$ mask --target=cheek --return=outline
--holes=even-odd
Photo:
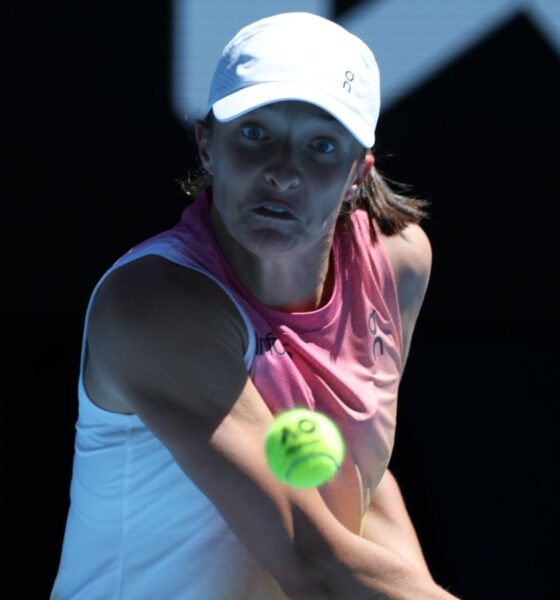
[[[216,188],[220,188],[230,194],[239,194],[253,186],[258,179],[262,170],[258,160],[256,160],[249,153],[241,151],[235,152],[222,152],[219,163],[215,165],[213,179]]]
[[[339,192],[353,179],[356,168],[356,162],[349,156],[345,153],[338,157],[326,158],[322,160],[312,160],[308,159],[305,163],[310,172],[314,173],[314,178],[322,182],[330,187],[335,186]]]
[[[254,150],[239,143],[234,139],[232,135],[223,135],[218,141],[217,145],[219,152],[220,163],[223,163],[223,169],[227,169],[230,171],[245,171],[250,169],[254,169],[258,167],[263,158],[263,152]]]
[[[339,164],[317,169],[313,178],[322,196],[327,200],[327,204],[332,207],[343,200],[346,192],[350,187],[354,178],[354,170],[351,164]]]

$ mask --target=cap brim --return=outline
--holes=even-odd
[[[317,89],[287,82],[269,82],[246,87],[215,102],[211,107],[217,120],[223,122],[230,121],[262,106],[275,102],[292,100],[307,102],[317,106],[330,114],[342,124],[357,140],[364,148],[371,148],[376,140],[373,127],[360,117],[351,109],[331,96]]]

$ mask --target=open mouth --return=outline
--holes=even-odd
[[[271,205],[265,204],[253,209],[255,213],[263,217],[268,218],[282,220],[294,220],[295,218],[294,214],[288,210],[282,207],[275,205]]]

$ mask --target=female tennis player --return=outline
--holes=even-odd
[[[331,599],[444,600],[454,598],[432,579],[394,476],[387,469],[394,442],[398,389],[430,274],[431,248],[420,225],[423,203],[393,194],[374,167],[375,129],[380,109],[378,68],[371,50],[358,38],[332,21],[307,13],[283,13],[247,25],[226,46],[214,73],[206,117],[194,129],[206,180],[176,226],[137,245],[110,266],[93,291],[86,315],[78,386],[79,406],[69,514],[52,599],[186,600]],[[298,491],[278,481],[266,465],[264,434],[278,412],[301,405],[327,414],[338,423],[347,443],[346,459],[335,479],[320,487]]]

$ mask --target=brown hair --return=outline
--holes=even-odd
[[[343,227],[348,226],[350,215],[359,208],[365,209],[371,219],[377,222],[382,233],[389,236],[401,232],[409,223],[418,223],[429,214],[424,209],[430,204],[428,200],[408,196],[404,194],[405,186],[389,180],[382,175],[377,168],[373,167],[362,183],[357,195],[349,201],[344,202],[339,215],[339,224]],[[200,191],[211,184],[211,176],[201,169],[197,169],[188,173],[186,177],[179,180],[182,189],[189,199],[193,202]],[[205,118],[197,121],[210,131],[215,120],[211,111]],[[397,192],[393,187],[400,188],[404,193]]]

